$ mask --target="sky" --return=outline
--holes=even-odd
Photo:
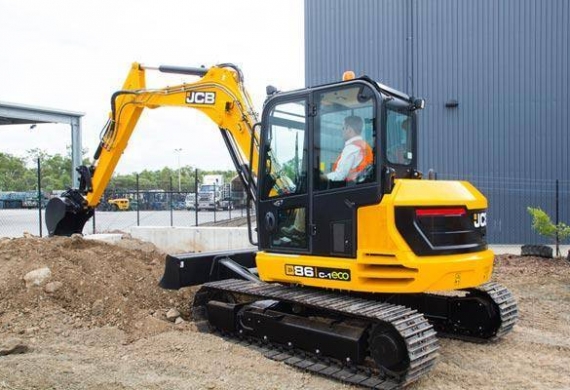
[[[98,144],[99,134],[108,117],[111,94],[120,89],[132,63],[137,62],[147,65],[208,66],[228,62],[238,65],[244,74],[246,88],[252,97],[256,109],[260,114],[267,84],[271,84],[284,91],[304,87],[304,27],[303,0],[211,0],[205,1],[183,0],[94,0],[90,1],[56,0],[0,0],[0,101],[51,108],[82,113],[83,147],[88,149],[87,156],[92,157]],[[189,165],[203,169],[233,169],[233,165],[216,125],[197,110],[180,108],[161,108],[154,110],[145,110],[116,169],[115,173],[127,173]],[[29,125],[0,126],[0,152],[24,157],[28,150],[38,148],[52,154],[64,154],[71,143],[70,126],[61,124],[40,124],[32,130]],[[172,75],[147,71],[147,87],[159,88],[192,80],[191,76]]]

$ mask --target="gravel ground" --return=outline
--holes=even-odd
[[[179,292],[163,291],[155,285],[162,273],[164,255],[151,245],[127,238],[115,245],[84,240],[78,237],[47,239],[30,238],[0,239],[0,389],[357,389],[352,387],[313,375],[264,358],[259,353],[208,334],[198,333],[188,317],[188,303],[195,290],[190,288]],[[413,385],[410,389],[570,389],[570,378],[567,374],[570,360],[570,264],[564,260],[547,260],[498,255],[493,279],[509,287],[519,300],[520,322],[505,339],[490,346],[443,339],[439,363],[430,375]],[[26,287],[23,278],[29,271],[48,266],[52,274],[38,286]],[[10,345],[20,347],[21,354],[2,355]]]

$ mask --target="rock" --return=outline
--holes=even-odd
[[[184,319],[180,318],[182,317],[177,317],[175,321],[175,324],[178,325],[185,323]]]
[[[26,328],[24,332],[26,334],[32,334],[36,333],[39,329],[38,327],[28,327],[30,328]]]
[[[103,314],[104,310],[104,305],[103,301],[99,299],[94,302],[92,307],[91,310],[91,314],[94,316],[99,316]]]
[[[44,291],[49,294],[53,293],[60,289],[62,286],[63,288],[63,283],[58,281],[54,282],[51,282],[45,285],[47,286],[44,287]]]
[[[23,278],[25,282],[27,288],[34,286],[39,286],[47,279],[51,276],[51,270],[47,267],[29,271]]]
[[[9,339],[5,341],[0,342],[0,356],[3,356],[13,354],[21,354],[25,353],[29,351],[29,347],[25,344],[20,339],[12,338],[14,339]]]
[[[180,312],[176,309],[175,308],[171,308],[166,314],[166,319],[172,322],[173,322],[180,316]]]

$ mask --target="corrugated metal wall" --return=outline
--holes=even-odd
[[[570,223],[570,164],[568,156],[570,148],[570,51],[570,2],[566,0],[359,0],[305,0],[306,74],[307,86],[338,80],[345,69],[353,69],[358,74],[365,74],[410,94],[427,98],[428,106],[420,115],[420,170],[435,168],[441,178],[469,180],[487,195],[490,205],[489,241],[496,243],[521,243],[542,241],[531,229],[526,206],[540,206],[555,217],[555,180],[559,180],[560,220]],[[457,99],[458,108],[446,108],[445,103]]]

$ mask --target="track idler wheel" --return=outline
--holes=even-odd
[[[398,377],[404,375],[409,368],[410,362],[406,345],[402,337],[393,329],[389,326],[379,324],[375,324],[370,331],[369,340],[368,338],[370,356],[374,361],[379,369],[384,371],[394,377]]]

